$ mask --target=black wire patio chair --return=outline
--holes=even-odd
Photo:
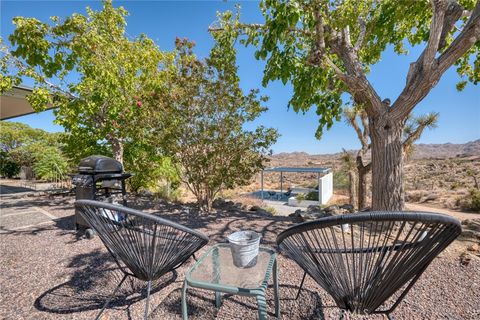
[[[199,232],[156,216],[122,206],[91,200],[77,200],[75,205],[80,208],[80,214],[97,234],[108,250],[124,275],[121,281],[107,300],[96,318],[98,320],[128,275],[147,282],[147,292],[144,315],[147,320],[150,294],[153,281],[178,268],[201,248],[208,243],[208,237]]]
[[[317,282],[334,300],[336,304],[342,311],[342,316],[348,316],[348,312],[360,314],[384,314],[391,320],[390,315],[402,300],[434,258],[462,233],[458,219],[441,214],[417,212],[370,212],[328,217],[294,226],[282,232],[277,238],[277,244],[282,252],[295,261],[304,271],[303,277],[296,298],[298,298],[307,274]]]

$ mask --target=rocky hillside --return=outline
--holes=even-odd
[[[480,139],[463,144],[454,144],[450,143],[440,144],[416,144],[414,153],[412,158],[416,159],[437,158],[450,158],[459,157],[480,156]]]
[[[456,209],[460,208],[464,198],[468,196],[471,190],[477,187],[480,182],[480,139],[463,144],[454,144],[450,143],[440,144],[419,144],[415,146],[414,155],[405,162],[405,186],[407,202],[426,203],[445,208]],[[272,156],[268,167],[281,166],[323,166],[332,168],[334,172],[334,185],[336,194],[345,194],[348,183],[346,175],[341,173],[343,164],[340,159],[341,153],[321,155],[312,155],[302,152],[276,154]],[[284,175],[283,187],[294,186],[313,187],[316,183],[316,174],[304,174],[290,173]],[[265,188],[280,189],[278,174],[272,173],[265,176]],[[251,191],[258,187],[258,180],[250,186]]]

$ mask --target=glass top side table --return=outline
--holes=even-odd
[[[280,318],[276,256],[275,251],[271,249],[260,247],[256,265],[248,268],[239,268],[234,266],[231,251],[228,243],[222,243],[214,246],[207,251],[194,265],[187,273],[182,292],[182,315],[184,320],[188,319],[187,312],[186,294],[188,287],[192,287],[215,291],[215,304],[218,309],[221,304],[221,292],[225,293],[236,294],[255,297],[257,300],[259,319],[266,319],[267,317],[265,292],[267,288],[269,279],[273,271],[274,294],[275,304],[275,317]]]

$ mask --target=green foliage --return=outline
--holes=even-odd
[[[14,163],[16,167],[25,166],[33,166],[35,172],[39,174],[37,178],[48,180],[64,178],[68,167],[68,162],[61,150],[63,133],[50,133],[40,129],[35,129],[22,123],[1,121],[0,126],[0,146],[2,153],[6,155],[10,162]],[[57,178],[53,178],[55,173]]]
[[[304,193],[300,193],[296,195],[295,198],[299,203],[302,201],[306,200],[306,194]]]
[[[12,161],[8,153],[9,152],[3,151],[5,150],[0,150],[0,176],[10,178],[12,178],[18,175],[20,171],[20,167],[16,162]]]
[[[151,191],[155,193],[159,193],[161,197],[169,198],[171,194],[178,188],[180,181],[177,170],[170,158],[164,156],[157,151],[160,150],[149,144],[127,144],[125,151],[125,170],[129,172],[133,172],[134,176],[128,179],[127,182],[130,189],[136,193],[143,189]]]
[[[206,211],[210,210],[212,202],[219,191],[223,189],[229,189],[249,183],[252,176],[263,167],[269,147],[276,141],[278,134],[274,129],[258,127],[252,131],[244,130],[244,125],[254,120],[267,109],[261,104],[266,101],[266,97],[258,97],[258,90],[251,90],[247,95],[239,88],[235,55],[230,55],[232,43],[222,55],[224,47],[214,46],[210,56],[206,61],[197,60],[192,51],[194,44],[185,39],[176,39],[175,71],[171,75],[170,87],[158,98],[153,97],[146,101],[145,108],[151,110],[151,116],[143,123],[151,123],[147,127],[154,128],[155,135],[152,140],[164,150],[178,166],[183,181],[197,198],[199,205]]]
[[[69,167],[67,159],[63,155],[57,148],[53,147],[46,147],[41,153],[36,155],[36,161],[33,166],[33,169],[37,178],[37,179],[49,181],[58,181],[65,180],[69,171]]]
[[[348,54],[339,43],[338,36],[347,30],[352,47],[357,43],[361,44],[356,53],[361,69],[357,72],[368,73],[371,66],[379,62],[384,51],[392,46],[397,54],[409,54],[405,46],[424,45],[429,38],[432,15],[432,4],[428,1],[368,0],[352,0],[307,2],[298,0],[284,0],[278,1],[264,0],[259,4],[265,21],[264,25],[246,24],[240,22],[240,9],[235,14],[230,11],[218,14],[217,25],[213,28],[222,32],[213,32],[215,39],[225,39],[240,38],[243,45],[253,45],[258,47],[254,57],[266,61],[263,84],[278,80],[285,84],[289,81],[293,88],[293,95],[289,104],[296,112],[304,112],[312,107],[316,108],[319,119],[319,125],[316,135],[320,139],[323,130],[332,126],[334,122],[340,120],[343,102],[342,95],[346,93],[353,97],[356,91],[346,85],[338,76],[338,71],[345,73],[347,67],[342,56]],[[480,79],[480,40],[455,62],[458,74],[463,78],[457,87],[460,91],[468,82],[477,84]],[[465,26],[468,18],[464,17],[457,18],[456,28],[451,28],[445,38],[446,46],[452,42],[454,34]],[[477,1],[466,0],[458,3],[466,10],[473,10]],[[446,49],[445,44],[437,50],[441,53]],[[365,30],[362,34],[362,24]]]
[[[315,191],[310,191],[312,192],[308,192],[305,196],[305,200],[314,201],[318,201],[319,199],[318,195],[318,191],[314,192]]]
[[[348,174],[344,167],[339,170],[335,170],[333,173],[333,185],[334,189],[341,190],[349,189],[350,185],[350,182]]]
[[[88,150],[97,149],[95,145],[99,144],[101,148],[108,143],[113,150],[109,152],[121,160],[123,154],[121,145],[131,139],[141,128],[134,120],[142,110],[142,102],[140,97],[161,85],[160,66],[168,64],[169,55],[160,51],[153,41],[142,34],[131,41],[125,32],[127,12],[121,7],[114,8],[110,0],[103,2],[103,9],[97,12],[87,7],[87,16],[75,13],[64,19],[53,16],[47,24],[34,18],[16,17],[13,21],[15,29],[9,38],[13,49],[6,54],[17,71],[15,77],[31,77],[35,82],[35,87],[28,100],[36,111],[41,111],[48,105],[55,105],[56,123],[62,125],[69,135],[67,140],[70,150]],[[1,87],[9,86],[5,80]],[[1,72],[7,77],[13,77]]]
[[[471,188],[468,195],[460,199],[459,200],[457,204],[463,209],[465,210],[469,210],[477,212],[480,212],[480,190],[476,188]]]
[[[277,215],[277,212],[275,208],[271,206],[264,206],[266,207],[262,207],[262,209],[269,213],[273,216]]]

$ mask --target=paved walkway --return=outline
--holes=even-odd
[[[52,223],[56,217],[43,209],[32,205],[29,201],[20,201],[17,199],[2,195],[0,202],[0,233],[4,233]]]

